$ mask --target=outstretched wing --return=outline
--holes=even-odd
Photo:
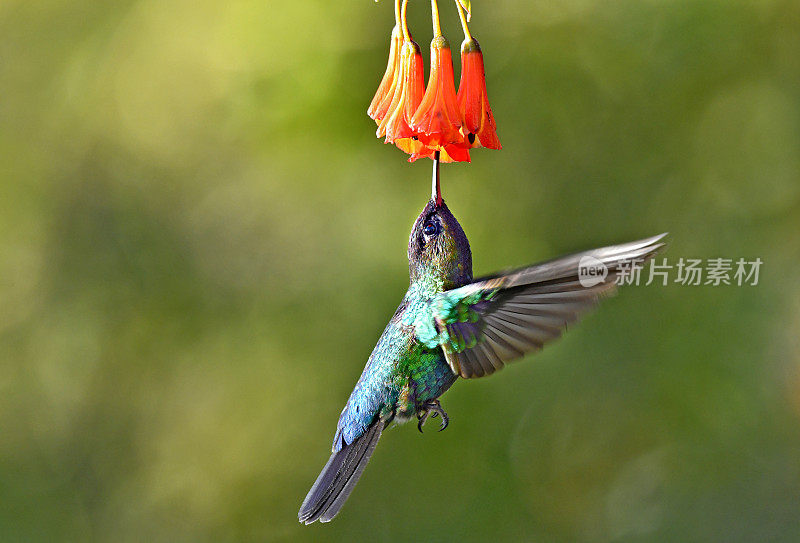
[[[513,360],[540,349],[547,343],[559,337],[570,323],[596,304],[600,298],[614,292],[618,275],[630,272],[654,256],[663,245],[665,233],[648,239],[579,253],[510,272],[477,280],[463,287],[444,292],[430,301],[428,311],[415,322],[417,337],[430,348],[440,345],[454,373],[465,378],[480,377],[491,374]]]

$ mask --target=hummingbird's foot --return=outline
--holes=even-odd
[[[441,406],[439,400],[434,400],[422,404],[421,408],[418,412],[418,428],[420,432],[424,432],[422,428],[425,424],[429,417],[434,418],[440,414],[442,418],[442,422],[439,431],[445,430],[449,423],[449,418],[447,414]]]

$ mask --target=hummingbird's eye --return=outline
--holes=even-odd
[[[423,228],[423,232],[425,236],[429,237],[435,235],[439,230],[438,224],[434,221],[428,221]]]

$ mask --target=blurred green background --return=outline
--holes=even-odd
[[[762,258],[764,265],[755,287],[628,287],[546,351],[484,380],[460,382],[442,398],[452,420],[447,432],[419,434],[412,425],[388,431],[342,515],[329,525],[300,526],[295,515],[302,499],[328,456],[337,417],[375,342],[407,287],[406,242],[411,223],[429,196],[430,161],[408,164],[400,151],[375,139],[365,111],[384,69],[393,14],[391,2],[111,0],[0,1],[0,541],[47,541],[788,541],[800,541],[800,26],[800,4],[794,0],[475,0],[472,29],[485,51],[488,86],[504,150],[473,152],[473,164],[443,166],[444,195],[471,240],[476,274],[669,230],[668,258]],[[428,3],[411,2],[411,26],[424,51],[430,38]],[[452,4],[441,2],[444,29],[454,45],[462,39]]]

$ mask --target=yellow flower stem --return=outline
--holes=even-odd
[[[438,7],[437,0],[431,0],[432,19],[433,27],[433,31],[434,39],[438,37],[442,36],[441,28],[439,18],[439,12]]]
[[[455,0],[461,22],[461,23],[465,38],[465,40],[470,41],[472,40],[472,37],[468,27],[466,16],[462,5],[459,0]]]
[[[411,36],[408,30],[407,21],[406,17],[408,0],[403,0],[402,5],[402,9],[400,17],[402,33],[404,38],[404,42],[411,42]],[[397,4],[400,5],[400,0],[397,0]]]

